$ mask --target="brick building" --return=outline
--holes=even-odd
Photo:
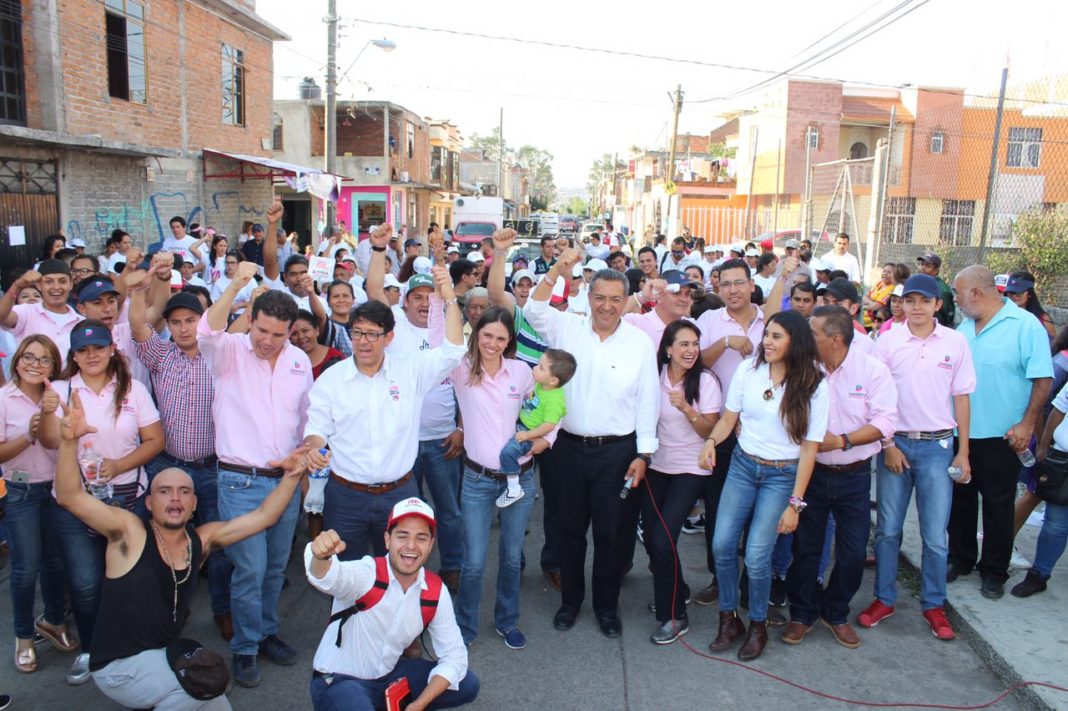
[[[271,175],[258,171],[262,179],[206,178],[202,149],[209,147],[252,157],[270,154],[273,69],[272,42],[289,38],[255,14],[255,0],[0,0],[0,203],[5,225],[24,224],[28,245],[12,248],[5,237],[0,245],[2,268],[34,262],[45,236],[63,228],[69,238],[82,237],[91,253],[99,251],[111,230],[121,226],[149,246],[169,235],[168,220],[174,214],[236,236],[242,221],[259,214],[271,198]]]

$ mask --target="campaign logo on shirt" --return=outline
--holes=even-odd
[[[132,405],[129,404],[129,398],[124,398],[122,402],[121,412],[129,414],[134,414],[135,410]]]
[[[867,395],[864,391],[864,385],[857,383],[853,391],[849,393],[849,398],[863,398]]]
[[[937,367],[948,370],[952,370],[954,366],[953,367],[952,359],[950,355],[945,355],[943,361],[937,364]]]
[[[399,401],[400,397],[400,389],[394,381],[390,383],[389,391],[391,398],[395,401]]]
[[[306,371],[299,360],[294,360],[293,365],[291,369],[291,375],[306,375]]]
[[[514,384],[509,385],[508,399],[514,400],[521,399],[522,395]]]

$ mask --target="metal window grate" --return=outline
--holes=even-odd
[[[0,192],[5,193],[32,194],[55,194],[57,190],[56,173],[55,163],[46,161],[34,161],[0,158]]]

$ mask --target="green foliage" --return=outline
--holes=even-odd
[[[568,214],[585,217],[588,213],[588,202],[578,197],[573,195],[564,206],[563,213]]]
[[[1015,261],[1036,276],[1036,289],[1042,298],[1048,300],[1052,293],[1055,279],[1068,273],[1068,211],[1063,210],[1035,211],[1019,215],[1013,227],[1013,242],[1019,249],[1019,255]]]
[[[709,153],[714,158],[722,158],[735,159],[737,152],[737,147],[727,148],[724,143],[715,143],[709,145]]]
[[[529,171],[530,184],[529,191],[532,207],[536,203],[542,207],[535,209],[544,209],[555,199],[556,189],[552,168],[554,157],[550,152],[530,145],[524,145],[515,152],[515,159],[518,164]]]

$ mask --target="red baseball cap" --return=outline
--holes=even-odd
[[[774,248],[773,240],[769,238],[761,241],[760,245],[762,249],[766,250],[770,250]]]
[[[387,530],[391,529],[396,523],[405,518],[414,516],[421,518],[429,524],[432,534],[436,528],[436,522],[434,513],[430,506],[416,496],[397,502],[393,508],[387,523]]]

